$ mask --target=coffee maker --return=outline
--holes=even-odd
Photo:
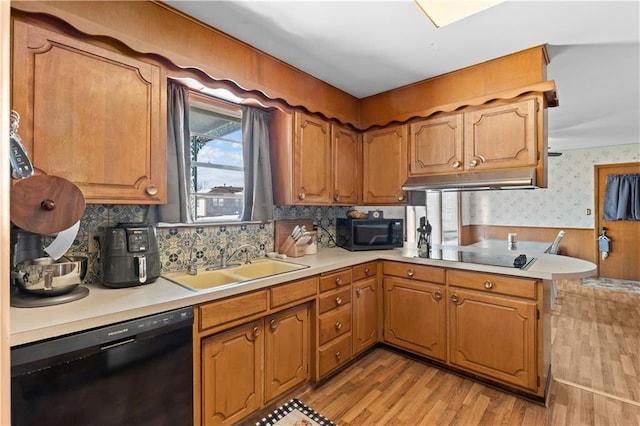
[[[107,227],[101,247],[101,281],[106,287],[119,288],[136,286],[154,282],[160,275],[160,259],[155,227],[149,225],[145,223],[119,223],[116,227]]]

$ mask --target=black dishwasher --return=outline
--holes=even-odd
[[[153,315],[79,333],[12,348],[11,353],[11,373],[12,422],[13,426],[34,425],[155,425],[193,425],[193,353],[192,338],[193,309],[189,307]]]

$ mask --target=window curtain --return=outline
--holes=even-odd
[[[244,202],[243,221],[268,221],[273,219],[273,200],[269,145],[269,112],[254,107],[242,106],[242,115],[243,152],[244,160]]]
[[[622,175],[608,175],[606,182],[603,211],[603,220],[640,220],[640,174],[624,174]]]
[[[157,213],[158,221],[168,223],[192,223],[188,187],[190,180],[191,159],[190,150],[189,103],[189,91],[187,87],[170,80],[168,82],[167,107],[167,204],[158,206]]]

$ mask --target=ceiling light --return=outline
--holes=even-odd
[[[505,0],[489,1],[465,1],[451,0],[447,1],[439,0],[414,0],[435,26],[439,28],[467,17],[496,5]]]

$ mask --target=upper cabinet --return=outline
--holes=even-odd
[[[360,138],[358,133],[348,128],[334,124],[315,116],[298,111],[290,113],[277,110],[272,114],[270,143],[274,194],[274,202],[279,205],[302,205],[333,204],[350,205],[358,202],[360,191]]]
[[[37,172],[62,177],[74,182],[82,191],[88,203],[148,204],[166,202],[166,78],[162,67],[74,38],[14,19],[13,24],[12,106],[21,116],[20,135]]]
[[[365,132],[363,138],[363,203],[372,205],[391,204],[402,204],[406,202],[406,196],[402,188],[407,178],[408,173],[407,142],[407,125],[398,125]]]
[[[436,117],[412,123],[410,130],[410,175],[415,176],[431,174],[440,174],[536,166],[539,151],[543,149],[542,140],[538,138],[538,103],[535,96],[515,101]]]

